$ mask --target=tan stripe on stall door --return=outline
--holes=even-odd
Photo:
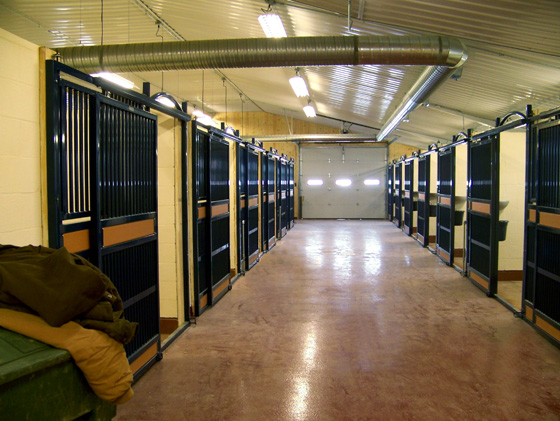
[[[539,224],[545,226],[555,228],[560,228],[560,214],[555,214],[541,211],[540,213],[539,211]]]
[[[274,202],[275,200],[275,195],[273,194],[269,194],[268,197],[269,202]]]
[[[473,272],[470,272],[470,275],[471,279],[488,290],[489,288],[489,283],[480,276]]]
[[[206,216],[206,207],[204,206],[198,208],[198,219],[204,219]]]
[[[404,197],[406,198],[410,198],[410,192],[408,191],[404,191]]]
[[[421,201],[425,201],[425,193],[419,193],[418,196],[418,200]]]
[[[156,355],[157,351],[157,343],[155,343],[130,364],[130,366],[132,373],[135,373],[141,369],[148,361]]]
[[[62,235],[63,239],[63,244],[66,249],[71,253],[76,253],[90,249],[89,229],[77,231],[66,233]]]
[[[543,319],[538,316],[536,316],[536,320],[535,324],[547,333],[558,341],[560,341],[560,331],[556,328]]]
[[[443,249],[438,248],[437,252],[440,257],[444,257],[446,261],[450,262],[450,256],[448,252],[441,250]]]
[[[451,198],[443,197],[439,196],[441,197],[438,197],[438,202],[445,205],[450,206],[451,206]]]
[[[201,298],[200,299],[200,307],[201,311],[205,306],[206,308],[208,301],[208,294],[206,294]]]
[[[229,212],[229,204],[225,203],[227,204],[218,205],[214,205],[212,208],[212,217],[215,217],[226,213]]]
[[[258,204],[258,198],[253,198],[249,200],[249,207],[252,207]]]
[[[532,222],[536,222],[536,210],[534,209],[530,209],[529,212],[529,221]]]
[[[525,308],[525,315],[528,320],[533,321],[533,309],[530,307],[526,305]]]
[[[473,211],[485,214],[490,215],[490,204],[483,203],[477,202],[470,202],[470,207]]]
[[[227,279],[226,279],[214,289],[213,290],[213,295],[216,297],[223,291],[228,287],[229,283]]]
[[[106,247],[144,237],[155,233],[154,218],[145,220],[122,224],[103,228],[103,246]]]

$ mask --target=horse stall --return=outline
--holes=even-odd
[[[533,117],[530,107],[528,113],[527,177],[525,241],[523,297],[522,311],[526,320],[533,324],[538,330],[558,345],[560,344],[560,264],[558,253],[560,249],[560,108]]]
[[[393,221],[394,215],[394,164],[390,163],[387,167],[387,175],[386,180],[387,178],[387,217],[389,221]]]
[[[430,147],[428,151],[418,156],[417,163],[417,189],[418,193],[417,208],[417,241],[424,247],[428,247],[435,244],[435,237],[436,227],[435,223],[436,209],[435,201],[437,188],[437,154],[432,152],[435,150]]]
[[[402,202],[403,192],[403,165],[402,161],[395,163],[394,168],[393,200],[394,204],[394,215],[393,222],[398,228],[402,228],[402,208],[403,200]]]
[[[418,187],[417,183],[418,181],[416,172],[418,166],[415,165],[416,157],[406,159],[403,163],[404,167],[403,202],[403,231],[409,236],[411,236],[417,232],[417,209]]]
[[[193,145],[193,220],[197,226],[193,231],[194,301],[195,313],[197,317],[210,306],[215,304],[229,290],[231,274],[230,269],[230,198],[229,181],[230,177],[229,166],[229,136],[216,129],[193,123],[192,141]]]

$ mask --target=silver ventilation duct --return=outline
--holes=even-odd
[[[70,66],[89,73],[100,71],[125,72],[236,68],[353,65],[415,65],[455,67],[461,64],[466,58],[464,46],[457,38],[438,36],[328,36],[318,37],[258,38],[167,42],[94,46],[67,47],[58,50],[64,63]]]
[[[58,49],[63,63],[89,73],[100,71],[125,72],[268,67],[359,65],[413,65],[430,66],[414,86],[381,129],[377,139],[381,140],[396,127],[407,114],[428,98],[431,93],[466,61],[467,55],[464,45],[457,38],[440,36],[328,36],[316,37],[259,38],[168,42],[114,45],[69,47]]]

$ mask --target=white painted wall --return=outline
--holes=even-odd
[[[523,270],[523,252],[525,205],[525,186],[526,136],[525,132],[515,133],[510,132],[500,134],[500,201],[510,202],[500,214],[499,220],[509,220],[506,241],[499,243],[499,270]]]
[[[2,130],[0,141],[0,244],[11,244],[21,246],[29,244],[42,245],[40,140],[39,85],[39,50],[37,46],[0,29],[0,93],[0,126]]]

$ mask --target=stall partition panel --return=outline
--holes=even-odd
[[[288,196],[287,189],[288,185],[287,176],[288,176],[287,169],[287,165],[286,160],[282,159],[277,162],[277,180],[276,184],[277,188],[277,199],[278,203],[277,212],[277,238],[281,238],[286,235],[287,229],[287,218],[289,213],[288,206]]]
[[[402,173],[402,161],[394,165],[395,170],[394,177],[394,221],[395,225],[400,228],[402,227],[402,190],[403,186]]]
[[[126,104],[106,97],[84,86],[61,78],[61,71],[88,82],[88,76],[55,62],[48,61],[46,68],[47,94],[47,165],[49,221],[49,246],[54,248],[65,247],[71,252],[79,254],[88,259],[110,277],[117,288],[123,301],[125,317],[129,320],[141,324],[137,334],[125,348],[133,373],[139,375],[156,360],[160,352],[158,278],[157,191],[157,117],[142,110],[138,104]]]
[[[560,260],[557,255],[560,248],[560,114],[550,121],[537,124],[528,129],[528,161],[527,176],[528,182],[525,261],[523,292],[525,317],[549,337],[560,343]]]
[[[407,235],[411,236],[414,232],[414,214],[415,206],[417,203],[414,199],[414,193],[413,189],[414,183],[414,160],[404,161],[404,174],[403,197],[404,210],[403,229]]]
[[[210,217],[210,224],[208,236],[209,242],[209,250],[208,248],[210,266],[209,270],[211,285],[210,303],[213,305],[228,291],[230,284],[230,214],[229,191],[229,143],[222,138],[212,135],[210,139],[209,152],[209,171],[207,175],[209,182],[209,204],[208,209]]]
[[[246,235],[245,233],[246,243],[245,242],[246,249],[245,254],[247,257],[246,269],[248,270],[258,262],[259,256],[258,232],[259,226],[258,222],[259,212],[258,188],[259,184],[258,169],[258,164],[259,154],[248,146],[247,153],[247,195],[246,218],[247,222],[245,225]]]
[[[295,202],[294,191],[295,193],[294,185],[295,187],[294,180],[294,163],[291,161],[288,167],[289,175],[288,179],[289,183],[288,187],[289,199],[289,204],[288,229],[290,229],[294,226],[295,222],[294,204]]]
[[[237,194],[238,200],[237,225],[238,239],[237,243],[238,255],[238,273],[244,273],[246,265],[247,235],[246,236],[247,216],[247,176],[248,152],[245,145],[237,144],[237,172],[238,176],[237,185],[238,190]]]
[[[269,220],[268,213],[269,208],[268,197],[268,167],[269,161],[266,154],[260,154],[261,174],[261,220],[261,242],[260,247],[262,252],[266,252],[268,249],[268,218]]]
[[[277,160],[271,156],[267,156],[268,186],[268,212],[267,214],[268,222],[267,248],[270,249],[276,244],[276,233],[275,229],[276,223],[276,211],[277,207],[276,192],[275,173],[276,173]]]
[[[499,185],[499,136],[489,136],[477,142],[469,142],[468,148],[467,229],[467,271],[469,278],[489,295],[493,295],[497,292],[498,272],[498,239]]]
[[[209,266],[208,241],[209,218],[208,207],[209,190],[207,172],[208,174],[208,165],[210,136],[208,132],[202,129],[198,129],[196,123],[193,123],[193,160],[192,164],[193,176],[194,215],[195,227],[193,231],[194,248],[193,252],[194,270],[194,283],[195,295],[194,299],[195,315],[198,316],[209,306],[210,286],[208,267]]]
[[[417,213],[417,231],[418,241],[426,248],[429,244],[430,201],[430,156],[423,156],[418,159],[418,190]]]
[[[454,230],[455,208],[455,185],[454,181],[455,171],[455,147],[450,148],[438,151],[438,159],[437,208],[436,231],[436,251],[439,257],[449,265],[453,265],[454,249]]]
[[[387,214],[389,221],[393,221],[394,215],[394,191],[393,187],[394,183],[394,165],[390,164],[387,168],[387,207]]]

